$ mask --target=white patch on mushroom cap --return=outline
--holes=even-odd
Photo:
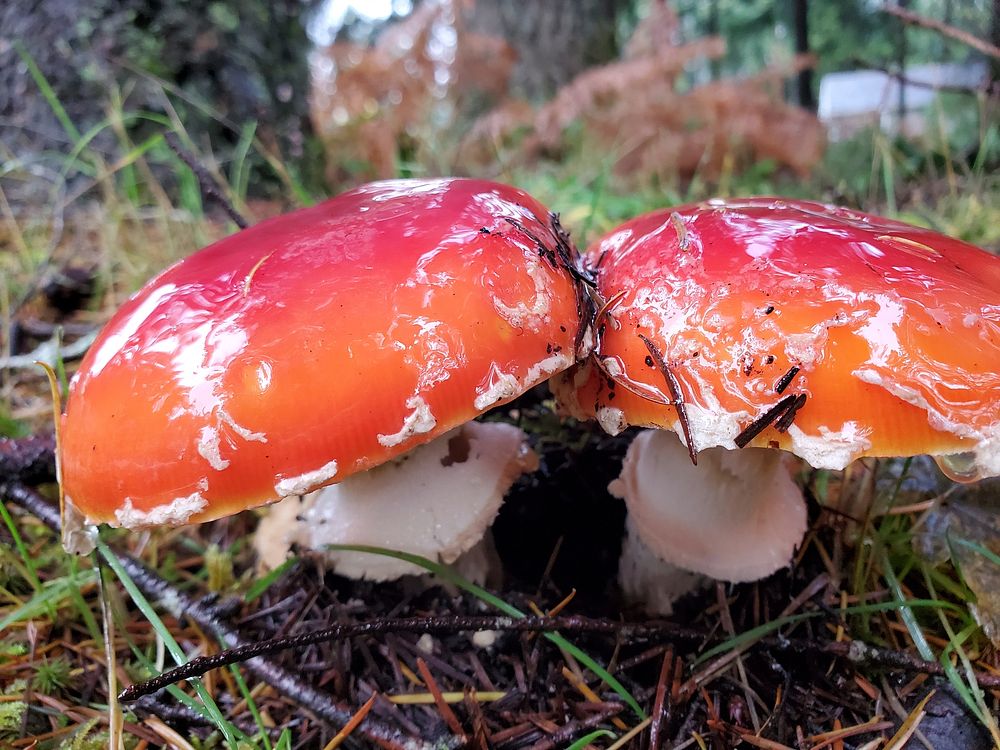
[[[187,496],[179,497],[169,502],[144,511],[134,507],[131,498],[126,498],[122,507],[116,510],[115,514],[118,525],[125,528],[138,528],[165,525],[176,526],[186,524],[191,517],[200,512],[207,506],[207,501],[201,493],[207,488],[207,483],[203,481],[201,485],[201,489]]]
[[[946,417],[941,411],[932,407],[925,396],[916,389],[894,382],[877,371],[869,369],[859,369],[852,373],[863,382],[883,388],[896,397],[926,412],[928,423],[933,429],[950,433],[958,437],[977,441],[977,445],[966,449],[975,454],[975,471],[973,476],[980,478],[1000,476],[1000,422],[995,422],[985,429],[977,429],[970,424]]]
[[[515,374],[500,371],[496,364],[492,365],[484,385],[474,401],[474,406],[477,410],[484,411],[498,402],[514,398],[536,384],[571,366],[575,360],[574,354],[567,352],[556,352],[537,362],[529,368],[523,380],[519,380]]]
[[[853,421],[847,421],[836,431],[822,424],[819,428],[820,436],[807,434],[794,424],[789,427],[787,433],[791,440],[791,451],[802,458],[814,468],[838,470],[844,468],[870,448],[872,444],[869,438],[872,428],[862,427]]]
[[[377,434],[378,443],[386,447],[393,447],[416,435],[426,433],[432,430],[437,424],[436,419],[431,412],[429,406],[422,397],[417,395],[410,397],[406,402],[406,406],[413,411],[404,418],[402,426],[395,434]]]
[[[274,507],[262,526],[263,534],[317,550],[331,544],[361,544],[401,550],[450,564],[480,540],[502,503],[504,494],[519,475],[537,468],[537,458],[527,446],[524,432],[508,424],[471,422],[409,452],[401,458],[310,494],[302,507],[280,515],[281,523],[270,523],[275,508],[282,508],[285,502]],[[422,568],[384,556],[363,553],[327,552],[338,573],[351,577],[384,580],[425,572]],[[297,516],[302,520],[289,529],[286,524]],[[267,550],[271,559],[281,559],[273,550]]]
[[[86,517],[76,506],[72,498],[67,493],[63,499],[63,515],[61,533],[61,540],[64,551],[69,554],[82,555],[90,554],[95,548],[98,537],[97,524],[95,520]],[[58,465],[59,458],[57,454],[56,460]]]
[[[261,432],[256,432],[240,425],[220,406],[217,411],[220,424],[226,424],[238,435],[246,441],[252,441],[256,442],[267,443],[267,438],[265,434]]]
[[[565,352],[560,352],[551,355],[531,366],[526,375],[522,385],[522,389],[526,390],[537,383],[549,377],[553,374],[566,369],[574,363],[575,359],[572,354]]]
[[[613,356],[608,357],[604,357],[601,361],[602,366],[607,375],[612,378],[618,378],[625,373],[620,358]]]
[[[721,447],[729,449],[736,449],[735,439],[742,430],[749,416],[747,412],[724,412],[720,402],[707,388],[699,392],[699,397],[705,402],[704,406],[693,403],[686,403],[685,408],[695,448],[698,451],[714,447]],[[683,432],[680,420],[675,419],[672,429],[683,439]]]
[[[929,404],[928,399],[916,389],[894,382],[876,370],[868,369],[859,369],[851,373],[863,382],[883,388],[893,395],[905,402],[925,411],[928,418],[928,424],[934,429],[945,432],[949,432],[959,437],[985,441],[1000,435],[1000,423],[994,425],[995,433],[989,430],[983,431],[978,430],[969,424],[949,418]]]
[[[610,493],[625,500],[639,536],[653,554],[672,564],[726,581],[748,581],[765,577],[789,562],[806,529],[806,510],[801,491],[791,478],[784,454],[768,449],[745,448],[736,452],[717,447],[700,452],[698,466],[692,466],[686,450],[674,434],[658,429],[641,432],[630,446],[620,476],[609,485]]]
[[[598,422],[604,431],[610,435],[616,436],[625,430],[628,426],[628,422],[622,409],[615,407],[602,407],[597,410],[596,417]]]
[[[500,372],[494,367],[490,374],[489,384],[474,400],[474,406],[478,411],[483,411],[501,401],[512,398],[520,393],[520,382],[514,374]]]
[[[976,464],[982,477],[1000,476],[1000,424],[995,424],[991,433],[980,442],[975,451],[976,459]]]
[[[266,443],[267,439],[265,433],[253,431],[237,423],[222,406],[218,406],[214,413],[216,425],[206,425],[200,430],[196,446],[197,451],[209,464],[212,469],[219,471],[227,469],[232,461],[221,456],[221,443],[223,435],[223,425],[227,426],[238,436],[248,442],[257,442]],[[234,447],[233,443],[227,437],[227,443],[230,448]]]
[[[196,447],[199,454],[208,461],[210,467],[218,471],[225,470],[230,465],[230,461],[221,457],[219,430],[215,427],[206,425],[201,429]]]
[[[332,460],[319,468],[294,477],[286,477],[279,475],[279,480],[275,485],[275,492],[282,498],[294,495],[302,495],[320,486],[334,478],[338,470],[337,460]]]
[[[893,296],[886,294],[858,294],[858,301],[866,301],[870,296],[879,306],[879,310],[869,317],[864,324],[857,329],[856,333],[868,342],[871,352],[870,363],[876,366],[889,367],[890,355],[900,352],[901,345],[895,329],[903,319],[905,312],[903,305]]]
[[[494,307],[501,316],[514,328],[521,328],[526,326],[537,331],[548,318],[550,307],[550,293],[548,289],[548,278],[542,266],[542,262],[538,255],[532,252],[526,258],[525,270],[533,282],[534,288],[534,298],[529,305],[524,300],[520,300],[513,306],[508,305],[494,296],[493,301]]]

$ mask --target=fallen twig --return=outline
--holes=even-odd
[[[139,589],[175,617],[179,619],[187,618],[213,633],[221,643],[244,648],[249,645],[240,632],[220,621],[217,608],[195,599],[163,579],[138,560],[124,553],[113,552]],[[346,726],[355,714],[354,710],[335,701],[331,695],[320,692],[291,672],[262,658],[254,658],[246,662],[247,669],[257,677],[317,716],[335,726]],[[398,729],[369,716],[354,730],[381,747],[391,750],[431,750],[435,748],[458,748],[462,743],[460,739],[450,736],[428,741],[403,735]],[[60,530],[58,508],[36,492],[20,483],[0,481],[0,498],[17,504],[37,517],[57,534]]]
[[[54,436],[49,435],[12,439],[0,439],[0,482],[21,482],[27,484],[34,484],[53,480],[55,476]]]

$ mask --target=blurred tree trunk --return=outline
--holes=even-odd
[[[619,13],[631,7],[633,0],[523,0],[519,2],[508,0],[475,0],[465,21],[471,30],[504,38],[517,51],[518,61],[514,71],[512,85],[516,93],[531,99],[545,99],[587,67],[603,64],[618,57],[616,22]]]
[[[907,24],[901,19],[897,19],[898,32],[897,43],[897,67],[899,76],[905,77],[907,60]],[[899,120],[898,127],[901,134],[903,130],[906,112],[906,89],[903,78],[900,78],[898,88],[898,116]],[[906,8],[910,5],[908,0],[897,0],[897,5],[901,8]]]
[[[149,76],[159,78],[182,93],[170,98],[196,141],[210,140],[213,148],[225,155],[227,145],[238,141],[236,129],[252,119],[259,123],[259,133],[293,151],[301,143],[303,128],[307,126],[308,40],[300,16],[310,6],[307,0],[0,0],[0,139],[9,153],[34,156],[44,151],[66,150],[70,138],[30,75],[24,57],[30,58],[47,80],[76,130],[83,133],[106,117],[112,90],[117,84],[130,93],[124,109],[163,111],[161,89]],[[91,144],[114,157],[120,145],[109,128]],[[211,107],[220,117],[206,116],[199,108],[185,102],[185,97]]]
[[[991,20],[990,39],[991,43],[996,47],[1000,47],[1000,0],[993,0]],[[1000,59],[992,58],[990,62],[990,67],[991,89],[994,96],[1000,96]]]
[[[720,0],[709,0],[709,6],[707,24],[707,36],[718,36],[720,33],[720,10],[719,8]],[[712,58],[709,63],[712,80],[718,80],[721,76],[721,58]]]
[[[808,14],[808,0],[794,0],[794,25],[795,49],[798,54],[810,54]],[[811,67],[800,71],[797,78],[798,96],[798,102],[800,106],[811,111],[815,110],[816,105],[813,90],[813,71]]]

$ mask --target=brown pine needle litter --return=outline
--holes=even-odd
[[[922,699],[942,686],[941,668],[901,651],[863,646],[852,636],[859,617],[868,612],[901,636],[909,632],[892,617],[897,609],[884,591],[855,596],[836,586],[819,558],[813,576],[795,575],[778,588],[738,587],[722,595],[716,588],[684,625],[563,615],[567,610],[595,606],[591,591],[541,594],[554,616],[519,621],[488,616],[442,618],[429,612],[477,611],[477,597],[465,594],[459,601],[433,586],[420,594],[403,593],[398,584],[350,584],[351,600],[339,598],[343,580],[316,575],[314,566],[303,560],[246,603],[212,605],[213,617],[239,618],[250,645],[263,645],[272,634],[307,635],[331,617],[375,619],[343,641],[303,640],[295,651],[275,652],[266,659],[295,666],[300,678],[321,677],[351,709],[342,723],[328,724],[308,718],[296,719],[296,736],[316,738],[318,748],[325,747],[348,725],[356,732],[374,718],[389,721],[384,705],[407,711],[403,732],[420,736],[483,737],[498,747],[542,746],[579,737],[601,725],[610,728],[618,739],[636,730],[664,742],[698,741],[694,737],[737,737],[752,747],[792,746],[781,727],[804,726],[809,748],[834,748],[846,739],[874,732],[885,738],[910,730],[922,714],[912,709],[898,724],[874,715],[885,693],[863,677],[868,665],[899,672],[899,695]],[[232,726],[249,737],[264,730],[278,737],[296,711],[296,693],[254,687],[241,695],[228,671],[215,677],[212,697],[251,720]],[[615,674],[650,715],[634,722],[606,684],[591,677],[585,682],[571,667],[585,671],[577,656],[565,663],[559,649],[506,628],[548,622],[600,661],[617,663]],[[212,652],[212,618],[202,619],[194,602],[187,608],[188,626],[169,616],[164,624],[193,652]],[[165,696],[131,710],[151,711],[180,735],[202,736],[214,730],[197,714],[162,713],[171,700]],[[58,640],[36,639],[34,655],[0,663],[0,673],[21,664],[20,674],[29,674],[35,659],[65,654],[75,661],[83,653]],[[848,711],[837,718],[838,726],[816,724],[808,707],[823,695],[840,695]],[[143,619],[131,618],[126,629],[115,633],[116,651],[130,639],[142,648],[158,640]],[[59,515],[39,497],[8,483],[3,494],[53,522]],[[432,676],[415,643],[421,633],[435,633],[433,659],[449,671]],[[994,661],[981,661],[978,679],[993,701],[1000,686]],[[15,521],[33,546],[50,533],[21,513]],[[387,652],[399,669],[384,672],[380,631],[408,647]],[[183,572],[199,568],[201,557],[188,554],[176,557],[186,587],[193,580]],[[350,723],[374,693],[358,694],[363,686],[376,687],[387,699],[373,702],[357,725]],[[560,705],[532,698],[522,688],[543,684]],[[469,632],[493,631],[489,647],[474,646]],[[220,525],[223,534],[243,534],[245,526],[237,518]],[[755,731],[744,701],[761,699],[756,704],[761,728]],[[169,581],[143,583],[172,597],[178,593]],[[408,624],[381,616],[380,609],[412,614]],[[86,661],[74,673],[92,674],[101,662]],[[920,611],[916,590],[909,589],[910,607]],[[188,538],[166,533],[159,545]],[[523,608],[546,611],[525,596]],[[806,553],[801,562],[803,573],[815,558]],[[816,657],[824,656],[824,674],[815,670]],[[931,644],[948,645],[946,637],[930,636]],[[427,693],[412,694],[413,684],[427,685]],[[953,607],[948,615],[956,619],[962,611]],[[736,667],[737,658],[745,663],[742,675]],[[692,625],[714,623],[708,631]],[[550,563],[541,555],[539,571]]]

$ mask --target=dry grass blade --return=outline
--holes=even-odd
[[[596,703],[601,703],[601,698],[580,678],[564,665],[561,670],[563,677],[579,692],[589,701]],[[624,731],[628,729],[627,723],[616,717],[610,721],[618,728]]]
[[[672,671],[674,658],[673,647],[668,647],[665,651],[659,674],[652,713],[651,715],[652,721],[650,732],[650,750],[659,750],[663,741],[661,736],[665,729],[669,725],[672,700],[669,695],[670,687],[672,683]]]
[[[628,747],[630,742],[651,724],[652,718],[646,718],[628,731],[612,744],[608,746],[607,750],[619,750],[622,748]]]
[[[370,697],[358,710],[343,727],[326,745],[323,750],[334,750],[342,744],[355,730],[364,720],[374,705],[379,694],[374,692]]]
[[[440,713],[451,731],[458,737],[464,738],[466,734],[459,720],[444,698],[437,683],[424,660],[418,657],[416,663],[421,676],[428,688]]]
[[[487,703],[501,700],[506,697],[509,693],[498,691],[470,691],[469,693],[451,692],[444,691],[440,693],[440,697],[446,704],[455,704],[464,702],[467,696],[476,703]],[[386,696],[390,702],[399,705],[423,705],[436,703],[437,699],[433,694],[429,693],[411,693]]]
[[[183,736],[156,717],[148,717],[143,723],[153,730],[163,741],[165,746],[173,750],[195,750],[194,746],[189,743]]]
[[[814,735],[808,738],[811,743],[810,750],[823,750],[823,748],[832,747],[838,743],[842,743],[844,739],[874,732],[881,732],[894,726],[893,722],[883,720],[881,716],[876,716],[864,723],[846,727]]]
[[[931,690],[914,708],[903,722],[899,729],[886,745],[884,750],[901,750],[915,732],[926,714],[925,707],[936,691]]]

